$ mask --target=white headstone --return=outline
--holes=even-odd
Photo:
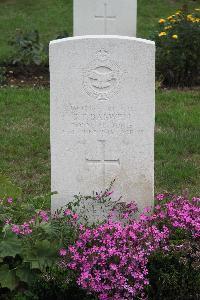
[[[74,195],[80,194],[85,195],[91,195],[93,191],[99,192],[107,188],[115,178],[113,199],[121,197],[125,202],[136,200],[140,208],[152,204],[154,189],[154,92],[155,86],[154,71],[155,51],[154,42],[135,38],[111,36],[86,36],[52,41],[50,45],[51,108],[51,178],[52,190],[59,193],[52,197],[52,209],[54,210],[72,200]]]
[[[74,8],[73,14],[74,16],[73,20],[74,36],[87,35],[116,35],[131,36],[136,37],[137,9],[137,0],[74,0]]]

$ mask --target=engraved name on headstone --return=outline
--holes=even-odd
[[[86,36],[57,40],[50,43],[51,108],[51,179],[52,191],[58,191],[57,195],[52,195],[52,209],[54,210],[64,205],[79,193],[83,195],[89,195],[94,191],[99,192],[106,189],[115,178],[113,199],[121,197],[126,202],[134,200],[138,203],[140,209],[152,204],[154,188],[154,93],[155,83],[154,74],[155,50],[154,43],[150,41],[134,38],[110,36]]]

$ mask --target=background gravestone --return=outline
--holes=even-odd
[[[116,35],[131,36],[136,37],[137,13],[137,0],[74,0],[73,19],[74,36],[85,35]]]
[[[133,38],[110,36],[89,36],[58,40],[50,42],[51,111],[51,166],[52,190],[59,193],[52,197],[52,206],[53,210],[71,201],[75,194],[89,195],[94,191],[99,192],[109,186],[112,180],[116,179],[113,189],[115,198],[122,196],[125,202],[136,200],[140,208],[152,204],[154,191],[154,94],[155,84],[154,74],[155,48],[153,42],[145,40]]]

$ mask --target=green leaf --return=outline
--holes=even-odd
[[[4,288],[5,287],[11,289],[9,290],[14,290],[15,288],[18,284],[18,278],[17,278],[14,270],[10,270],[8,266],[9,265],[2,265],[0,269],[0,283],[2,288]]]
[[[40,265],[38,261],[39,260],[32,260],[31,262],[30,260],[31,268],[32,269],[40,269]]]
[[[31,268],[37,268],[41,270],[41,271],[45,269],[47,267],[52,267],[55,262],[57,258],[57,248],[53,247],[53,245],[47,240],[43,240],[41,241],[37,241],[34,246],[27,254],[24,261],[32,263],[31,264]]]
[[[30,282],[34,280],[35,276],[34,271],[30,269],[30,264],[26,263],[24,264],[18,268],[17,267],[16,274],[19,277],[20,281],[25,282],[29,284]]]
[[[6,239],[1,240],[0,245],[0,255],[1,259],[3,257],[10,256],[14,257],[18,254],[21,254],[22,250],[21,242],[19,238],[13,234],[11,233],[9,233],[6,237]]]

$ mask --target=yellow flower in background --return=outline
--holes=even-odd
[[[200,8],[196,8],[195,11],[200,11]]]
[[[190,15],[187,15],[187,19],[190,20],[193,18],[192,14],[188,14]]]
[[[178,39],[178,35],[173,35],[172,38],[174,39]]]
[[[163,28],[166,30],[168,30],[172,28],[172,26],[167,26]]]
[[[173,19],[173,16],[170,16],[167,18],[169,21]]]
[[[192,16],[194,15],[189,14],[191,15],[187,15],[187,20],[190,21],[194,23],[196,22],[196,18],[194,17]],[[198,18],[197,17],[197,19],[198,19]]]
[[[161,24],[165,23],[165,19],[160,18],[162,19],[159,20],[159,24]]]
[[[179,11],[178,11],[174,14],[179,15],[181,14],[181,13],[180,9]]]
[[[166,36],[168,34],[165,32],[160,32],[159,35],[159,37]]]

